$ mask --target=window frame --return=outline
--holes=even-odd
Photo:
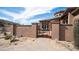
[[[49,29],[49,28],[48,24],[42,24],[42,30],[44,31],[48,31]]]

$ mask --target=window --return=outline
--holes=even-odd
[[[63,19],[63,24],[68,24],[68,20],[66,18],[64,21]]]
[[[60,15],[56,14],[55,17],[58,17]]]
[[[47,24],[43,24],[42,27],[43,30],[48,30],[48,25]]]
[[[62,14],[59,14],[60,17]]]

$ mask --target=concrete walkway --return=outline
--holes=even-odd
[[[8,40],[5,44],[4,43],[1,43],[1,40],[0,42],[0,50],[3,51],[69,51],[71,50],[61,44],[56,42],[56,40],[52,40],[47,38],[22,38],[18,39],[21,40],[15,43],[14,45],[14,43],[11,45],[10,46],[7,42],[9,42]],[[5,45],[1,45],[1,44],[3,44]],[[16,45],[15,46],[15,44],[16,44]]]

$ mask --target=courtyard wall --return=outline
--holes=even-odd
[[[37,36],[37,24],[33,23],[32,25],[24,25],[20,26],[22,25],[18,26],[17,25],[16,32],[16,36],[19,37],[29,37],[36,38]]]
[[[63,41],[73,41],[74,38],[73,35],[74,37],[73,32],[74,34],[73,30],[73,26],[70,24],[61,24],[60,27],[60,40]]]
[[[59,24],[52,24],[52,34],[51,32],[52,36],[52,39],[57,40],[59,40]]]

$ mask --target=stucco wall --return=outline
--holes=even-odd
[[[79,19],[79,15],[78,15],[74,17],[73,19],[73,23],[74,25],[74,21]]]
[[[74,16],[70,13],[68,13],[68,24],[73,24],[73,20]]]
[[[16,31],[16,36],[19,37],[23,36],[24,37],[30,37],[34,38],[37,37],[37,25],[35,24],[33,24],[29,26],[17,26]]]
[[[73,41],[74,37],[73,36],[73,26],[70,24],[66,25],[61,25],[60,28],[60,40],[71,41]]]
[[[54,39],[59,40],[59,24],[52,24],[52,39],[53,39],[56,40]]]

